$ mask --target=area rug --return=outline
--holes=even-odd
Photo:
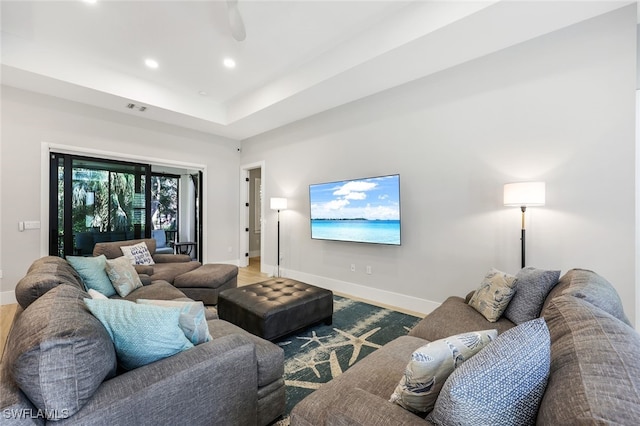
[[[285,351],[285,361],[286,409],[284,418],[276,424],[280,426],[289,424],[288,417],[291,410],[298,402],[318,388],[322,384],[341,374],[354,364],[385,344],[398,337],[406,334],[421,318],[342,297],[334,296],[334,308],[333,321],[331,325],[320,324],[275,341]]]

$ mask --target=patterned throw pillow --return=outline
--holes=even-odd
[[[561,270],[548,270],[538,269],[534,267],[525,267],[516,274],[517,282],[515,286],[515,293],[503,315],[517,325],[534,319],[539,317],[542,307],[547,296],[551,290],[558,282]]]
[[[486,275],[478,288],[468,303],[486,318],[489,322],[496,322],[500,317],[509,303],[515,292],[516,277],[492,268]]]
[[[121,246],[120,248],[124,256],[130,259],[131,263],[135,265],[151,265],[155,264],[155,263],[151,255],[145,242],[141,242],[131,246]]]
[[[110,260],[106,260],[106,272],[114,288],[121,297],[125,297],[134,290],[143,286],[143,285],[136,271],[130,261],[125,255],[116,259]]]
[[[550,338],[549,331],[543,318],[539,318],[522,324],[509,330],[498,336],[496,340],[460,366],[449,376],[442,389],[432,412],[427,416],[427,420],[436,425],[464,424],[469,425],[511,425],[518,426],[535,424],[538,409],[546,387],[550,366]]]
[[[208,327],[205,315],[205,311],[204,302],[200,301],[189,302],[185,301],[152,300],[146,299],[139,299],[135,302],[142,304],[169,307],[177,307],[181,309],[181,313],[179,319],[179,324],[185,335],[194,345],[197,345],[212,340]]]
[[[465,361],[474,355],[497,337],[497,329],[459,334],[431,342],[413,352],[411,359],[400,382],[389,400],[411,411],[422,413],[431,411],[441,389],[445,381],[454,370]]]
[[[108,297],[117,294],[105,270],[106,264],[106,257],[102,255],[95,257],[71,256],[66,256],[66,259],[79,274],[87,290],[90,289],[94,289]]]
[[[97,300],[85,298],[84,302],[92,314],[103,324],[113,341],[120,364],[124,369],[129,370],[163,359],[193,347],[192,343],[186,338],[179,324],[180,309],[137,304],[129,301],[121,300]]]

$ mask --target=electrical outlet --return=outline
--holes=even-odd
[[[350,267],[351,272],[355,272],[356,270],[356,266],[355,264],[351,264]]]
[[[372,269],[371,265],[367,265],[366,268],[366,274],[367,274],[371,275],[372,273]]]

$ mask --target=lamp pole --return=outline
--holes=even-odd
[[[504,185],[504,206],[521,207],[521,268],[524,268],[526,264],[525,255],[526,240],[525,219],[525,214],[527,206],[545,206],[545,197],[546,191],[544,182],[519,182],[515,183],[509,183]]]
[[[280,211],[278,208],[277,213],[277,277],[280,278],[280,222],[279,215]]]
[[[277,211],[277,278],[280,279],[280,211],[287,208],[287,198],[274,198],[276,197],[270,199],[270,205],[271,209]]]
[[[521,206],[522,217],[521,232],[521,268],[525,268],[525,232],[526,234],[525,227],[525,216],[526,206],[522,205],[524,206]]]

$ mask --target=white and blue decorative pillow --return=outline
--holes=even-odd
[[[433,411],[427,416],[427,420],[436,425],[450,425],[455,424],[476,425],[480,424],[513,426],[534,425],[540,403],[544,394],[550,369],[550,335],[543,317],[522,324],[509,330],[498,336],[496,340],[455,370],[446,381],[435,404]]]
[[[212,340],[212,336],[210,335],[205,314],[205,308],[202,301],[192,301],[194,302],[182,301],[152,300],[147,299],[138,299],[137,303],[142,304],[169,307],[175,307],[180,308],[179,324],[185,335],[195,346]]]
[[[93,289],[108,297],[117,294],[105,270],[106,264],[106,257],[102,255],[95,257],[71,256],[66,256],[66,259],[77,272],[80,276],[87,290]]]
[[[130,260],[132,264],[137,265],[154,265],[155,263],[151,255],[145,242],[141,242],[130,246],[121,246],[120,248],[124,256]]]
[[[180,309],[138,304],[123,300],[97,300],[85,298],[84,302],[92,314],[103,324],[113,341],[120,364],[124,369],[129,370],[166,358],[182,351],[193,347],[192,343],[187,339],[179,325]]]
[[[425,413],[432,410],[442,386],[451,373],[464,362],[473,356],[497,337],[497,330],[493,329],[459,334],[431,342],[414,351],[403,376],[391,397],[390,401],[395,403],[411,411],[419,413]]]
[[[124,256],[110,260],[106,260],[106,272],[114,288],[121,297],[125,297],[134,290],[143,286],[138,274],[128,258]]]
[[[503,315],[517,325],[521,324],[539,317],[542,307],[547,296],[551,290],[558,282],[561,270],[545,270],[532,267],[525,267],[516,274],[517,281],[515,287],[515,293]]]

